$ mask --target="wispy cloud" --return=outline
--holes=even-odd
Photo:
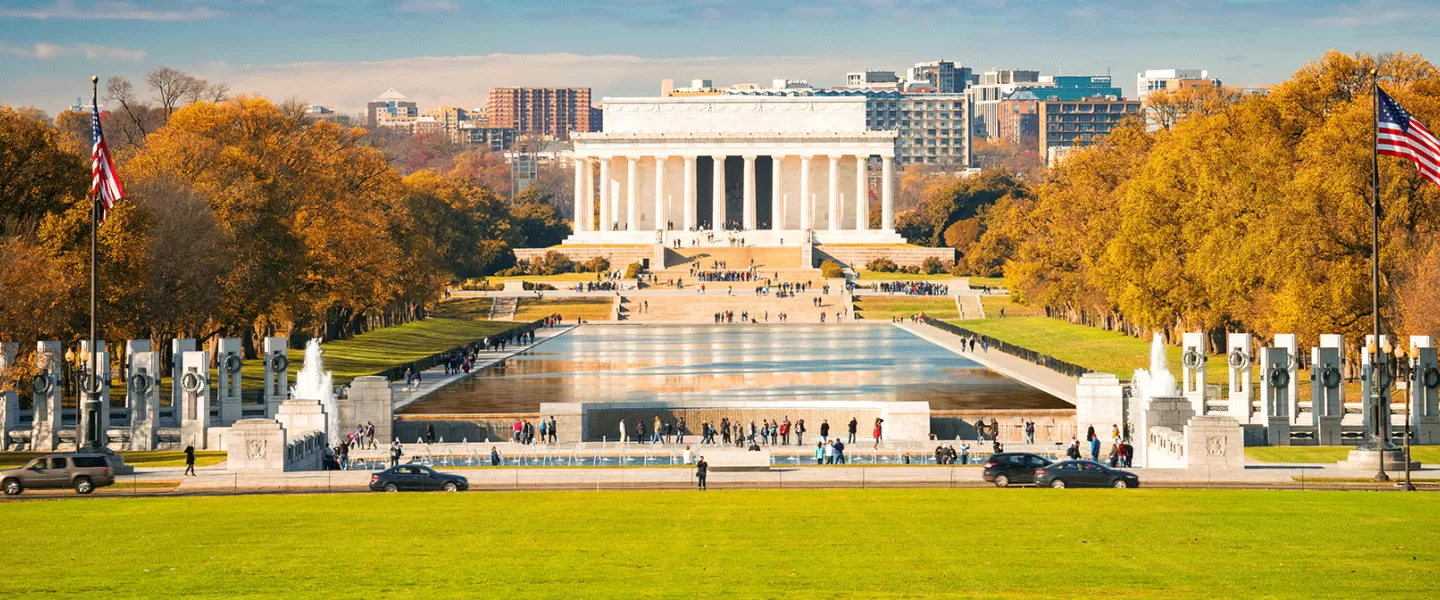
[[[448,12],[458,10],[459,6],[454,0],[404,0],[395,5],[395,10],[402,13]]]
[[[82,44],[62,45],[42,42],[27,46],[16,46],[0,42],[0,55],[46,60],[77,56],[82,56],[87,59],[127,62],[143,62],[148,55],[146,51],[90,44]]]
[[[0,18],[103,20],[182,21],[210,20],[224,16],[224,12],[192,2],[173,3],[160,8],[139,5],[126,1],[100,1],[81,4],[71,0],[57,0],[51,4],[0,8]]]

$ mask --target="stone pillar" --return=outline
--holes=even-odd
[[[783,156],[771,155],[772,172],[771,191],[771,231],[780,231],[784,229],[785,221],[785,204],[783,200],[782,174]]]
[[[593,164],[588,156],[582,160],[583,173],[582,177],[583,193],[583,212],[578,222],[582,230],[589,231],[596,231],[594,214],[595,208],[594,171]]]
[[[683,228],[688,232],[696,228],[696,205],[697,201],[696,178],[696,156],[684,156],[684,205]]]
[[[743,159],[743,196],[742,229],[747,231],[756,229],[756,203],[757,191],[756,186],[755,163],[756,155],[745,155]]]
[[[1274,346],[1285,349],[1289,358],[1289,380],[1293,383],[1288,387],[1286,401],[1289,407],[1287,413],[1291,420],[1292,424],[1298,421],[1299,413],[1298,383],[1299,369],[1299,356],[1298,337],[1294,334],[1275,334],[1274,339]]]
[[[887,232],[893,232],[895,228],[894,219],[893,174],[893,156],[882,156],[882,219],[881,230]]]
[[[97,340],[95,347],[99,349],[93,353],[98,385],[97,391],[84,389],[89,385],[88,377],[81,377],[81,399],[76,412],[76,448],[85,448],[94,442],[103,447],[108,445],[111,379],[111,370],[108,353],[104,351],[104,340]],[[82,343],[81,359],[88,368],[91,361],[88,340]],[[91,437],[91,405],[94,405],[95,437]]]
[[[1209,412],[1205,397],[1206,390],[1205,375],[1205,335],[1201,332],[1183,332],[1182,337],[1183,350],[1182,357],[1182,395],[1190,400],[1197,415],[1205,415]]]
[[[827,214],[827,229],[831,231],[840,231],[840,217],[839,180],[838,175],[840,158],[836,156],[828,156],[828,191]]]
[[[286,431],[279,422],[269,419],[244,419],[232,425],[227,435],[227,457],[226,464],[228,472],[272,472],[277,473],[285,471]]]
[[[1294,385],[1290,369],[1292,361],[1291,356],[1286,348],[1278,347],[1261,348],[1262,379],[1261,386],[1262,403],[1266,414],[1266,437],[1268,445],[1277,446],[1290,446],[1290,428],[1291,424],[1290,407],[1290,390]]]
[[[1411,422],[1414,435],[1411,443],[1426,444],[1440,444],[1440,355],[1437,355],[1437,349],[1428,345],[1413,348],[1412,360],[1415,367],[1411,385]]]
[[[375,439],[377,446],[385,446],[392,440],[393,406],[393,396],[388,380],[382,376],[363,376],[353,380],[345,396],[337,401],[340,417],[340,426],[343,431],[353,431],[355,425],[373,425],[375,430]]]
[[[855,208],[855,231],[864,231],[868,229],[868,197],[867,156],[856,156],[856,187]]]
[[[172,344],[171,369],[172,386],[171,393],[171,407],[177,409],[181,404],[182,391],[179,382],[183,372],[182,357],[184,353],[198,350],[195,339],[173,339]]]
[[[18,392],[18,381],[10,377],[14,384],[10,390],[0,391],[0,451],[13,449],[9,434],[17,429],[18,422],[19,401]],[[15,364],[18,353],[18,342],[0,342],[0,374],[8,377],[8,373]]]
[[[222,338],[219,342],[216,355],[217,379],[215,387],[219,412],[219,425],[228,426],[242,418],[242,390],[241,371],[243,355],[241,338]]]
[[[612,204],[610,184],[611,178],[611,158],[605,157],[600,160],[600,170],[599,193],[600,208],[599,212],[600,224],[596,231],[611,231],[615,217],[612,213]]]
[[[713,165],[712,172],[712,220],[711,227],[714,232],[724,231],[724,221],[726,217],[725,204],[725,169],[724,164],[725,156],[712,156]]]
[[[47,452],[56,450],[61,420],[62,378],[62,368],[64,363],[61,343],[57,341],[41,341],[37,343],[36,366],[39,372],[32,381],[32,397],[33,415],[30,451]]]
[[[1312,391],[1311,423],[1315,428],[1315,438],[1318,445],[1337,445],[1342,443],[1342,420],[1344,416],[1343,394],[1344,390],[1343,347],[1343,339],[1340,335],[1328,340],[1326,335],[1321,335],[1322,347],[1312,348],[1311,393]],[[1328,347],[1322,345],[1328,342],[1340,345]]]
[[[664,231],[667,227],[668,213],[666,204],[665,183],[665,169],[668,156],[656,156],[655,161],[656,172],[655,177],[655,207],[654,216],[656,225],[654,229]],[[661,264],[658,268],[664,268]]]
[[[196,449],[206,448],[206,441],[210,419],[210,397],[211,385],[209,379],[210,353],[203,351],[185,352],[182,357],[183,371],[176,384],[182,395],[182,402],[179,406],[181,429],[181,444],[194,444]]]
[[[1374,335],[1366,335],[1365,344],[1361,349],[1362,395],[1362,422],[1366,438],[1373,440],[1377,422],[1388,427],[1391,413],[1391,390],[1394,384],[1384,372],[1379,373],[1379,399],[1374,397],[1377,375],[1374,369],[1375,359],[1370,353],[1369,345],[1375,342]],[[1384,352],[1383,348],[1389,341],[1389,336],[1383,334],[1376,345],[1377,353]],[[1386,361],[1393,360],[1393,357],[1386,357]],[[1389,439],[1380,441],[1388,443]]]
[[[154,450],[156,445],[157,421],[159,414],[159,376],[162,372],[159,353],[145,351],[132,354],[130,372],[127,382],[127,404],[130,408],[130,436],[129,449],[133,451]]]
[[[1251,351],[1251,336],[1247,333],[1230,333],[1227,337],[1227,363],[1229,367],[1229,396],[1227,413],[1243,425],[1254,424],[1251,383],[1253,364],[1253,357]]]
[[[1076,432],[1082,432],[1093,426],[1102,438],[1102,443],[1109,441],[1111,427],[1117,426],[1121,428],[1123,437],[1125,432],[1130,433],[1133,441],[1136,436],[1130,421],[1134,417],[1127,414],[1126,400],[1124,394],[1124,388],[1116,375],[1105,373],[1085,373],[1076,385],[1077,402],[1076,407]]]
[[[263,396],[266,418],[274,418],[280,405],[288,396],[288,338],[281,336],[264,338],[264,351],[265,385]]]
[[[813,228],[813,222],[812,197],[810,191],[810,176],[811,156],[801,156],[800,185],[800,230],[809,230]]]
[[[638,163],[639,157],[627,157],[626,220],[626,230],[631,232],[638,231]]]
[[[580,156],[573,157],[574,177],[574,210],[572,220],[573,230],[576,234],[583,230],[583,216],[585,208],[585,179],[585,167],[584,169],[585,158]]]

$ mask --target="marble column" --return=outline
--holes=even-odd
[[[584,204],[583,224],[585,230],[590,231],[598,230],[594,223],[595,219],[594,169],[592,161],[587,157],[583,163],[583,174],[584,190],[583,194]]]
[[[800,183],[800,230],[807,230],[812,229],[813,208],[812,203],[813,199],[810,192],[810,176],[811,156],[801,156]]]
[[[725,210],[725,165],[725,156],[713,156],[712,199],[712,220],[711,227],[713,231],[719,232],[724,230]]]
[[[743,157],[744,164],[743,173],[743,209],[742,230],[756,230],[756,200],[757,192],[756,187],[755,164],[756,155],[748,155]]]
[[[600,223],[596,231],[609,232],[615,217],[612,213],[611,188],[611,158],[605,157],[600,160],[599,200],[600,204]]]
[[[574,173],[574,210],[572,219],[573,231],[577,233],[583,230],[583,215],[585,206],[584,197],[584,166],[585,158],[577,156],[573,159]]]
[[[627,157],[628,167],[627,171],[626,210],[626,231],[638,231],[638,163],[639,157]]]
[[[783,156],[771,156],[772,171],[771,202],[771,210],[772,218],[771,229],[775,231],[783,230],[785,222],[785,208],[783,200],[781,172],[782,174]]]
[[[868,156],[856,156],[856,198],[855,207],[856,231],[865,231],[868,227],[868,193],[867,162]]]
[[[828,156],[828,205],[827,224],[829,230],[837,232],[840,228],[840,221],[839,180],[838,176],[840,160],[839,156]]]
[[[696,223],[696,204],[697,200],[696,187],[696,156],[684,156],[684,216],[683,226],[686,231],[694,230]]]
[[[888,232],[894,231],[893,180],[893,156],[882,156],[882,217],[881,230]]]
[[[655,161],[656,174],[655,177],[655,230],[665,230],[668,217],[667,213],[665,189],[665,167],[668,156],[656,156]]]

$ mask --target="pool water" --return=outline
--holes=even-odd
[[[762,400],[780,402],[816,400],[899,401],[928,401],[932,410],[1072,408],[1069,403],[1001,375],[895,326],[804,325],[590,325],[581,327],[471,375],[403,409],[404,414],[473,413],[534,413],[542,402]]]

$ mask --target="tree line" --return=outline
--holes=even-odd
[[[503,162],[487,152],[456,152],[441,164],[406,169],[408,158],[392,156],[366,129],[310,120],[298,102],[274,103],[262,97],[229,96],[226,87],[158,68],[146,81],[154,98],[142,100],[128,81],[112,79],[102,100],[102,120],[128,194],[112,211],[99,236],[99,330],[106,339],[152,339],[241,337],[251,357],[263,335],[341,339],[373,328],[421,318],[451,281],[491,274],[514,264],[512,248],[556,245],[570,227],[539,186],[509,197],[509,179],[497,176]],[[88,311],[90,117],[88,111],[66,111],[52,121],[35,109],[0,106],[0,336],[33,350],[33,340],[54,339],[72,342],[86,335]]]

